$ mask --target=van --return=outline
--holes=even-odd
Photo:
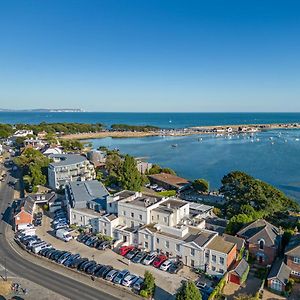
[[[27,246],[27,249],[32,251],[33,252],[35,248],[40,246],[48,244],[44,241],[40,241],[38,242],[37,242],[31,245],[32,246]]]
[[[51,248],[53,247],[49,244],[43,244],[39,246],[37,246],[32,248],[32,252],[36,254],[40,252],[42,249]]]
[[[72,241],[72,236],[70,234],[68,230],[63,229],[59,229],[57,230],[56,231],[56,237],[66,242],[70,241],[71,239]]]

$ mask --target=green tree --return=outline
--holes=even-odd
[[[162,169],[159,165],[155,164],[153,164],[153,165],[148,172],[149,175],[157,174],[161,173]]]
[[[235,234],[245,225],[253,221],[253,217],[245,214],[239,214],[235,216],[234,216],[230,219],[228,224],[226,228],[226,232],[230,234]]]
[[[118,180],[122,179],[120,177],[122,165],[123,164],[122,160],[120,156],[117,152],[112,152],[107,155],[106,162],[106,170],[108,171],[109,175],[114,177]]]
[[[176,294],[176,300],[201,300],[202,298],[201,294],[199,290],[193,281],[186,281],[188,282],[183,282],[182,286],[181,286]]]
[[[223,177],[220,192],[224,195],[227,200],[226,207],[227,215],[228,217],[236,215],[240,213],[242,207],[249,209],[249,206],[245,207],[244,205],[251,205],[255,211],[260,213],[265,216],[271,215],[279,211],[292,210],[299,210],[299,205],[293,200],[289,198],[282,192],[270,185],[260,180],[254,178],[243,172],[236,171],[230,173]]]
[[[140,295],[144,297],[151,297],[154,295],[155,289],[155,278],[151,272],[147,271],[145,271],[144,276],[144,281],[142,285],[141,292],[140,290]]]
[[[208,192],[209,190],[209,182],[207,180],[203,179],[196,179],[192,184],[194,188],[198,191],[203,192]]]
[[[125,189],[135,191],[140,191],[143,182],[142,177],[137,168],[137,165],[135,160],[132,156],[126,155],[122,166],[121,176],[121,180],[122,186]]]
[[[176,175],[176,172],[170,168],[162,168],[161,171],[161,173],[171,174],[172,175]]]
[[[7,138],[13,134],[13,129],[11,125],[7,124],[0,124],[0,138]]]
[[[24,145],[24,141],[28,138],[26,137],[18,137],[15,139],[15,143],[16,147],[23,147]]]

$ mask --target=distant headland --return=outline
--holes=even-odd
[[[62,109],[0,109],[0,112],[84,112],[84,110],[80,109],[68,108],[64,108]]]

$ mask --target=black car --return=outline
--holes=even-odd
[[[106,265],[102,265],[95,273],[94,271],[94,275],[97,277],[100,277],[100,273],[103,272],[101,271],[107,267]]]
[[[64,251],[57,251],[53,256],[52,254],[51,259],[55,261],[58,261],[59,258],[67,252]]]
[[[126,254],[126,258],[130,259],[130,260],[134,258],[140,251],[139,249],[135,248],[131,250]]]
[[[82,233],[75,239],[79,242],[81,242],[81,241],[85,236],[86,235]]]
[[[172,273],[173,274],[179,273],[177,272],[183,268],[183,262],[179,261],[175,261],[177,262],[172,263],[168,270],[168,272]]]
[[[83,236],[83,238],[79,241],[83,243],[84,243],[92,236],[90,235],[87,235]]]
[[[79,259],[80,258],[80,254],[72,254],[72,255],[68,257],[68,259],[63,262],[63,265],[69,267],[71,264],[75,259]]]
[[[140,263],[145,259],[148,254],[145,252],[141,252],[143,251],[139,252],[136,256],[133,257],[132,262],[136,263]]]
[[[37,227],[37,226],[41,226],[42,224],[42,220],[40,219],[36,219],[34,220],[33,221],[33,225]]]
[[[111,266],[106,266],[100,270],[101,271],[97,273],[97,276],[100,277],[104,278],[111,269],[112,271],[113,267]]]
[[[49,250],[45,255],[46,258],[50,258],[50,257],[53,253],[57,251],[57,250],[53,248]]]
[[[86,264],[82,269],[83,272],[87,272],[85,271],[92,266],[94,266],[98,264],[94,261],[88,261],[90,262]]]

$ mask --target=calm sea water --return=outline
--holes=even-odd
[[[254,137],[242,136],[230,138],[209,136],[165,137],[158,137],[115,139],[109,138],[93,140],[94,147],[102,145],[112,148],[119,148],[122,152],[145,158],[154,163],[173,168],[181,176],[191,179],[202,177],[209,180],[213,188],[218,188],[223,175],[233,170],[241,170],[276,186],[300,202],[300,130],[289,130],[280,132],[274,131],[259,133]],[[20,123],[61,122],[103,123],[108,126],[114,123],[121,123],[137,125],[153,125],[165,128],[180,128],[192,126],[217,125],[232,125],[236,124],[300,122],[300,113],[172,113],[42,113],[22,112],[16,113],[0,112],[0,122],[13,124]],[[175,149],[172,144],[178,144]]]
[[[252,124],[265,123],[269,123],[300,122],[300,113],[101,113],[89,112],[67,113],[13,112],[0,112],[0,123],[8,123],[12,124],[21,123],[29,123],[36,124],[42,122],[72,122],[93,123],[98,122],[103,123],[108,126],[115,123],[119,123],[137,125],[152,125],[164,128],[181,128],[193,126],[218,125]]]
[[[92,140],[94,147],[96,148],[102,145],[111,148],[119,148],[121,152],[126,153],[139,157],[143,157],[150,162],[157,163],[165,167],[170,167],[176,171],[179,175],[189,179],[201,178],[205,178],[210,181],[212,188],[219,188],[222,177],[229,172],[235,170],[239,170],[244,171],[255,177],[274,185],[300,202],[300,130],[288,130],[283,132],[274,131],[259,133],[252,137],[248,135],[235,136],[230,139],[229,137],[201,136],[169,137],[123,138],[108,138]],[[177,147],[172,147],[176,143]]]

